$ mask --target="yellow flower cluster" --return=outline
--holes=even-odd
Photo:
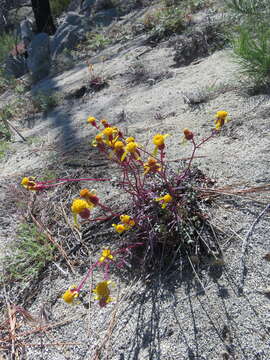
[[[99,301],[99,305],[102,307],[106,306],[106,305],[114,300],[110,296],[110,290],[108,286],[112,283],[109,279],[105,281],[99,282],[96,286],[92,291],[96,294],[94,299]],[[69,287],[69,289],[62,295],[62,299],[68,304],[74,304],[79,303],[78,296],[79,296],[79,292],[77,290],[77,286],[73,285]]]
[[[119,234],[121,234],[125,231],[129,230],[133,227],[135,226],[135,221],[128,215],[123,214],[123,215],[120,216],[120,219],[121,223],[112,225]]]
[[[127,156],[129,156],[136,160],[140,160],[139,143],[135,142],[135,138],[132,137],[124,138],[122,132],[116,127],[110,126],[106,119],[100,121],[104,128],[103,130],[96,135],[92,145],[104,150],[108,147],[112,150],[112,154],[115,154],[117,158],[121,161],[125,160]],[[87,122],[98,128],[96,118],[92,117],[88,117]]]
[[[165,194],[164,196],[157,198],[154,200],[160,202],[162,208],[165,209],[169,203],[173,201],[173,197],[169,194]]]

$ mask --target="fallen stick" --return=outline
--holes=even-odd
[[[26,137],[25,139],[23,135],[21,135],[21,133],[16,129],[17,128],[13,125],[6,119],[5,121],[7,122],[8,126],[12,129],[21,137],[23,141],[27,142]]]

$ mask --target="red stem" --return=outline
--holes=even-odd
[[[72,182],[81,181],[109,181],[112,179],[108,179],[98,178],[100,179],[88,178],[73,179],[69,179],[70,178],[66,179],[58,179],[43,181],[38,181],[37,184],[47,184],[52,183],[56,181],[69,182],[74,181]],[[59,184],[55,184],[53,185],[57,185]]]
[[[90,267],[85,276],[79,284],[76,290],[78,292],[82,289],[85,283],[92,273],[95,267],[99,265],[99,259],[97,262]]]

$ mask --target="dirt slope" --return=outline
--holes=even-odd
[[[240,184],[242,188],[268,184],[270,176],[269,157],[270,144],[269,137],[270,124],[269,119],[270,97],[261,95],[250,97],[243,93],[237,76],[239,69],[232,60],[230,50],[219,51],[186,67],[176,68],[173,58],[174,52],[169,43],[164,43],[152,49],[138,42],[128,50],[118,51],[118,55],[94,65],[95,71],[109,78],[109,86],[97,93],[88,93],[79,99],[65,99],[61,105],[46,115],[36,117],[29,123],[16,124],[26,138],[32,137],[38,140],[29,145],[16,139],[1,164],[1,218],[5,225],[1,228],[0,237],[3,252],[7,245],[14,237],[13,228],[16,215],[8,212],[6,189],[24,175],[37,175],[46,169],[55,171],[64,164],[67,172],[77,164],[79,170],[85,160],[103,161],[88,144],[95,133],[86,122],[88,115],[106,119],[135,136],[139,143],[144,144],[156,133],[169,133],[167,156],[173,160],[189,156],[191,148],[179,145],[182,129],[188,127],[201,137],[205,136],[213,126],[213,116],[217,110],[227,110],[232,120],[221,134],[203,147],[198,154],[205,157],[195,160],[200,168],[217,180],[217,186]],[[29,311],[37,313],[42,303],[46,305],[51,322],[68,321],[62,326],[57,326],[40,337],[34,335],[30,342],[47,344],[43,348],[26,347],[25,359],[48,359],[52,360],[73,359],[200,359],[270,359],[269,328],[269,297],[265,296],[264,289],[269,287],[270,264],[262,258],[269,250],[269,213],[265,214],[253,231],[248,243],[248,250],[245,260],[247,269],[243,293],[238,293],[242,275],[240,257],[242,243],[253,222],[269,201],[269,197],[257,195],[261,203],[235,197],[217,201],[212,211],[212,221],[223,230],[226,241],[223,245],[225,265],[221,267],[205,267],[199,272],[205,291],[201,287],[193,274],[178,271],[155,279],[148,283],[117,280],[120,296],[127,296],[117,303],[100,310],[94,303],[89,310],[81,306],[69,307],[57,297],[70,285],[77,282],[85,268],[76,270],[75,276],[65,267],[66,276],[53,265],[46,273],[46,277],[40,281],[38,293],[30,302]],[[86,63],[82,63],[58,76],[37,85],[39,89],[55,88],[62,93],[68,94],[87,83],[89,75]],[[186,103],[186,95],[199,90],[211,94],[205,103],[192,106]],[[135,82],[132,68],[136,57],[146,51],[139,59],[146,69],[143,81]],[[109,201],[116,202],[117,189],[111,189],[109,185],[96,184],[95,188]],[[107,165],[102,171],[94,167],[85,171],[91,176],[115,174],[115,169]],[[110,244],[110,229],[103,237],[102,244]],[[115,47],[105,50],[115,55]],[[97,257],[89,249],[91,258]],[[69,343],[62,348],[61,343]]]

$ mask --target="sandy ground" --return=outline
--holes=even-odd
[[[269,286],[270,264],[262,258],[269,250],[269,212],[262,217],[249,238],[245,260],[247,272],[242,293],[238,292],[243,270],[240,263],[241,246],[250,227],[269,201],[269,193],[258,197],[261,203],[235,197],[217,201],[211,213],[212,221],[224,231],[224,242],[223,246],[225,265],[221,267],[204,267],[199,271],[204,290],[193,274],[177,270],[170,274],[158,276],[147,283],[135,281],[130,274],[125,281],[115,276],[116,283],[115,294],[120,300],[103,309],[92,303],[90,310],[80,306],[69,307],[59,299],[59,295],[71,284],[78,282],[86,267],[76,270],[75,276],[64,266],[66,276],[53,266],[48,269],[28,309],[36,315],[43,304],[47,308],[50,323],[64,322],[40,336],[32,336],[29,342],[38,344],[43,343],[45,347],[26,347],[23,359],[63,360],[68,359],[167,359],[248,359],[265,360],[270,358],[270,343],[269,298],[263,293]],[[16,237],[11,230],[17,220],[16,212],[7,214],[7,204],[5,192],[9,185],[18,182],[22,175],[39,175],[40,169],[55,169],[59,163],[82,164],[86,156],[94,161],[103,161],[88,145],[95,132],[86,122],[88,115],[106,119],[135,137],[143,145],[157,132],[171,134],[167,142],[167,156],[172,160],[189,156],[191,147],[179,145],[182,129],[188,127],[199,137],[206,136],[213,126],[213,118],[216,111],[227,110],[232,120],[224,131],[200,150],[198,154],[206,157],[195,160],[196,164],[217,181],[217,186],[240,184],[242,188],[268,184],[270,179],[269,155],[270,145],[269,136],[270,124],[269,119],[270,97],[259,95],[251,97],[244,94],[238,77],[239,68],[232,60],[230,50],[222,50],[187,67],[176,68],[173,59],[174,52],[167,42],[151,49],[136,43],[130,50],[117,51],[111,47],[111,53],[119,53],[114,58],[95,64],[95,71],[109,77],[109,87],[95,94],[87,94],[81,99],[64,100],[62,104],[46,115],[33,118],[17,125],[24,136],[38,139],[31,144],[26,144],[16,139],[1,165],[1,212],[2,226],[0,234],[2,253],[6,252],[7,244]],[[84,85],[89,75],[86,64],[82,63],[58,76],[38,84],[38,89],[54,88],[66,94]],[[189,106],[182,95],[199,90],[215,93],[211,100],[196,106]],[[146,50],[150,50],[139,58],[147,70],[146,78],[140,83],[132,82],[131,68],[137,56]],[[107,185],[98,184],[94,187],[107,201],[116,202],[117,192],[109,189]],[[89,176],[109,175],[116,170],[108,165],[102,171],[94,167],[89,169]],[[104,235],[103,244],[110,244],[110,231]],[[90,251],[91,262],[98,256]]]

